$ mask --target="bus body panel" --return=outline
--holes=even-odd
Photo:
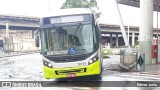
[[[100,73],[101,69],[101,65],[100,62],[101,64],[100,60],[97,60],[97,61],[90,65],[86,66],[77,67],[69,68],[49,68],[45,66],[43,66],[44,72],[44,76],[46,79],[53,78],[68,78],[67,75],[70,74],[74,74],[72,72],[70,73],[66,73],[58,75],[56,75],[55,71],[67,71],[78,70],[86,68],[86,72],[83,72],[83,71],[79,73],[77,72],[73,72],[75,73],[75,77],[81,76],[96,75],[100,74],[101,72]],[[67,63],[66,64],[67,66]]]
[[[101,74],[102,64],[101,51],[99,48],[97,51],[86,59],[81,61],[68,62],[64,62],[60,63],[52,62],[52,66],[54,67],[50,68],[44,65],[43,67],[44,73],[44,78],[48,79],[53,78],[70,78],[66,75],[70,74],[74,74],[75,73],[75,77],[84,76],[95,75],[99,75]],[[79,72],[74,72],[67,73],[60,75],[56,75],[56,71],[71,71],[73,70],[81,70],[79,74]],[[89,60],[90,60],[96,56],[98,55],[98,60],[97,60],[91,64],[88,64]],[[80,62],[84,62],[87,64],[85,65],[78,65],[76,64]],[[43,57],[44,60],[47,61],[51,63],[51,61]],[[83,72],[85,68],[85,70],[87,71]]]
[[[80,60],[79,62],[79,60],[70,62],[63,62],[57,63],[48,59],[43,56],[43,60],[51,63],[53,68],[62,68],[75,67],[86,66],[90,65],[88,64],[89,60],[91,60],[93,58],[98,55],[98,56],[99,59],[100,58],[101,59],[98,54],[99,54],[100,49],[99,51],[98,49],[95,53],[88,57],[84,60]]]

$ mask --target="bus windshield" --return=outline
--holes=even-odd
[[[91,24],[87,24],[83,25],[84,24],[80,24],[78,25],[73,25],[57,27],[44,29],[41,30],[41,39],[42,43],[41,48],[43,54],[46,55],[79,55],[90,53],[94,51],[98,48],[98,41],[96,34],[95,26]]]

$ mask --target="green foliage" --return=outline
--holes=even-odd
[[[112,49],[110,48],[103,48],[102,51],[102,55],[104,59],[105,57],[106,59],[107,55],[111,55],[112,53]]]
[[[139,50],[139,45],[136,45],[135,48],[135,50]]]
[[[90,1],[86,0],[66,0],[61,7],[61,9],[72,8],[95,8],[99,9],[97,5],[97,1],[95,0],[88,0]],[[101,14],[100,12],[97,12],[94,10],[92,11],[97,13],[95,13],[96,18],[99,18]]]
[[[84,7],[84,3],[83,5],[84,1],[80,0],[66,0],[66,3],[65,1],[61,7],[61,9],[70,8],[76,8],[74,7],[79,8]]]

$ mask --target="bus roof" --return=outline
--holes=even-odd
[[[81,14],[92,14],[92,10],[89,8],[72,8],[68,9],[61,9],[57,12],[53,13],[48,16],[45,17],[56,16],[61,16],[68,15]]]

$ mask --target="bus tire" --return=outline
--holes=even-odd
[[[67,82],[69,80],[66,78],[57,78],[56,81],[59,82]]]
[[[102,75],[100,74],[96,75],[95,76],[95,80],[100,81],[102,80]]]

